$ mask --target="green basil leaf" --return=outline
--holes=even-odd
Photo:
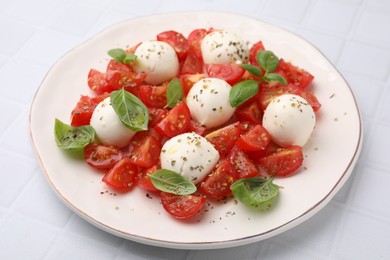
[[[129,63],[134,62],[137,58],[138,57],[134,54],[132,53],[130,53],[126,55],[122,62],[124,63],[131,64]]]
[[[260,66],[267,72],[265,73],[272,72],[278,67],[279,63],[279,59],[273,52],[269,51],[260,51],[257,55],[257,61]]]
[[[147,107],[134,95],[126,91],[122,88],[122,89],[117,91],[113,91],[110,96],[111,105],[118,116],[122,122],[129,128],[134,131],[148,130],[149,113]]]
[[[160,169],[149,175],[150,179],[155,187],[161,191],[162,191],[179,195],[185,195],[194,193],[196,190],[195,184],[179,174],[173,171],[165,169]]]
[[[268,73],[263,77],[264,81],[269,82],[278,82],[284,85],[287,85],[287,83],[286,79],[282,76],[276,73]]]
[[[182,86],[180,80],[177,78],[175,78],[171,80],[168,86],[166,94],[167,99],[167,103],[165,107],[173,108],[176,104],[182,100],[183,96],[184,95]]]
[[[260,83],[254,80],[245,80],[247,81],[242,81],[234,85],[231,89],[229,95],[229,102],[232,107],[236,107],[243,103],[250,98],[256,95],[258,91],[258,84]]]
[[[240,66],[250,73],[255,76],[257,76],[261,77],[262,75],[261,69],[255,66],[248,64],[240,64]]]
[[[119,62],[123,62],[124,58],[125,60],[126,55],[125,51],[123,49],[117,48],[116,49],[112,49],[108,51],[108,55],[114,59],[115,61]]]
[[[77,151],[82,149],[92,141],[94,140],[95,136],[95,132],[93,128],[89,125],[76,127],[66,124],[62,122],[56,118],[55,123],[54,129],[55,139],[57,146],[62,149],[72,151]]]
[[[241,202],[246,205],[256,207],[262,210],[266,210],[272,207],[273,204],[276,200],[279,190],[279,186],[272,183],[273,178],[265,179],[257,177],[247,178],[241,179],[233,183],[230,187],[232,191],[234,197]]]

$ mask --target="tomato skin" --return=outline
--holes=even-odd
[[[263,113],[257,100],[255,99],[256,100],[247,101],[243,104],[237,107],[235,113],[239,121],[246,122],[248,122],[256,124],[260,124],[262,123]]]
[[[280,177],[289,175],[293,173],[301,166],[303,161],[303,157],[302,148],[299,146],[290,146],[292,147],[278,149],[277,151],[267,156],[262,158],[258,161],[260,166],[271,176],[276,176]]]
[[[111,169],[117,162],[121,160],[123,156],[122,152],[118,149],[113,147],[109,147],[101,145],[99,145],[95,143],[89,143],[84,149],[84,157],[87,163],[91,166],[97,169]]]
[[[151,167],[159,162],[160,154],[162,146],[160,142],[148,131],[144,131],[136,133],[132,139],[130,143],[128,152],[130,160],[130,162],[138,166],[145,167]]]
[[[231,150],[227,158],[231,161],[230,162],[237,174],[237,179],[248,178],[253,177],[259,174],[259,172],[256,166],[251,160],[247,154],[236,146],[234,146]]]
[[[273,72],[280,74],[287,80],[288,83],[303,89],[310,85],[313,80],[314,80],[314,76],[312,75],[308,72],[294,65],[289,62],[287,62],[282,59],[280,59],[278,68]]]
[[[148,124],[149,128],[153,128],[155,126],[167,115],[168,111],[167,109],[158,108],[148,107],[149,115],[149,122]]]
[[[207,129],[204,127],[199,123],[191,119],[190,122],[188,129],[188,132],[194,132],[199,135],[203,136],[205,133]]]
[[[168,113],[165,118],[164,118],[155,126],[155,130],[161,134],[165,136],[170,138],[175,136],[186,132],[189,126],[191,117],[189,109],[185,102],[181,101],[172,108]]]
[[[190,46],[189,42],[181,33],[172,30],[168,31],[162,32],[157,35],[157,40],[165,42],[171,45],[175,50],[178,57],[179,61],[184,61],[187,56]]]
[[[262,42],[263,41],[259,41],[253,45],[250,49],[250,59],[249,57],[250,64],[257,66],[260,65],[257,62],[257,56],[258,52],[266,50],[265,49],[265,48]]]
[[[208,76],[205,74],[185,74],[179,76],[179,79],[182,85],[184,94],[186,96],[195,83],[202,79],[206,78]]]
[[[233,63],[234,64],[207,64],[205,65],[205,69],[209,77],[218,78],[224,80],[229,84],[232,86],[241,80],[241,79],[245,72],[245,69],[238,65]]]
[[[194,50],[190,49],[188,52],[186,59],[184,61],[180,70],[180,74],[198,74],[203,72],[203,65],[204,65],[202,57],[197,54],[196,53]]]
[[[245,151],[253,151],[266,150],[271,141],[271,137],[267,131],[261,124],[257,124],[257,125],[239,138],[236,142],[237,147]]]
[[[105,73],[103,73],[95,69],[91,69],[89,72],[88,77],[88,85],[90,89],[94,91],[98,94],[102,94],[106,92],[108,92],[108,84],[105,75]]]
[[[159,192],[159,191],[153,184],[148,174],[152,174],[152,173],[161,168],[157,165],[155,165],[151,167],[138,172],[137,179],[137,185],[143,189],[148,191],[155,192]]]
[[[90,125],[90,120],[94,110],[99,103],[103,100],[109,96],[104,94],[96,97],[82,96],[81,95],[80,99],[71,113],[71,125],[74,126]]]
[[[205,136],[205,137],[215,148],[219,153],[221,157],[222,157],[226,156],[235,144],[236,140],[239,138],[242,131],[242,128],[239,122],[238,122],[231,124],[224,127],[216,130],[212,132]]]
[[[198,194],[182,195],[177,195],[165,192],[161,192],[161,201],[164,208],[167,212],[177,219],[187,219],[196,215],[202,208],[206,202],[206,198],[202,195]]]
[[[128,190],[132,188],[137,176],[138,169],[135,165],[131,163],[130,158],[124,157],[111,168],[104,176],[102,180],[104,182],[110,187],[120,191],[124,191]]]
[[[167,104],[167,100],[166,95],[168,85],[164,84],[165,85],[157,86],[143,85],[138,87],[138,96],[139,98],[147,107],[162,108]]]

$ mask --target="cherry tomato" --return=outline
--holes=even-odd
[[[262,122],[263,113],[261,109],[257,100],[248,100],[243,104],[237,107],[235,113],[239,121],[246,122],[248,122],[256,124],[261,124]]]
[[[289,62],[287,62],[282,59],[279,61],[279,65],[278,67],[274,72],[279,74],[283,76],[287,81],[288,83],[301,88],[305,88],[310,85],[314,78],[315,77],[308,72],[295,66]]]
[[[203,71],[203,61],[202,57],[197,54],[196,53],[194,50],[190,49],[188,52],[188,54],[182,65],[180,72],[180,74],[195,74],[202,73]]]
[[[263,43],[260,41],[256,43],[250,48],[250,59],[249,57],[250,64],[257,66],[259,65],[257,61],[257,56],[259,52],[265,50]]]
[[[161,134],[167,137],[172,137],[186,132],[189,126],[191,117],[189,109],[185,102],[180,102],[174,106],[168,113],[165,118],[164,118],[156,125],[155,130]]]
[[[143,189],[149,191],[153,192],[157,192],[159,191],[153,184],[148,175],[153,173],[160,168],[158,165],[155,165],[151,167],[138,172],[137,179],[137,185]]]
[[[165,210],[174,217],[178,219],[186,219],[195,216],[202,208],[206,202],[206,198],[202,195],[198,194],[182,195],[177,195],[165,192],[161,192],[161,198],[162,204]]]
[[[206,64],[205,67],[207,73],[209,77],[218,78],[224,80],[232,86],[241,80],[241,79],[245,72],[245,69],[238,65],[233,63],[234,64]]]
[[[191,119],[190,122],[188,129],[188,132],[194,132],[199,135],[203,136],[205,134],[206,130],[206,128],[204,127],[199,123]]]
[[[187,95],[189,91],[195,83],[202,79],[207,77],[207,75],[205,74],[183,74],[185,75],[180,75],[179,78],[182,85],[184,94]]]
[[[205,29],[201,28],[203,29],[196,29],[191,32],[188,37],[188,42],[189,40],[190,47],[195,53],[198,57],[202,57],[200,45],[202,40],[209,32]]]
[[[237,147],[245,151],[253,151],[266,150],[266,149],[270,143],[271,139],[271,137],[264,127],[263,128],[261,124],[257,124],[257,125],[239,138],[236,142]]]
[[[90,89],[94,91],[98,94],[102,94],[106,92],[108,92],[108,84],[105,75],[105,73],[103,73],[95,69],[91,69],[89,72],[88,77],[88,85]]]
[[[157,40],[165,42],[171,45],[175,50],[178,57],[179,61],[184,61],[187,56],[188,50],[189,52],[190,45],[188,41],[181,33],[171,30],[169,31],[161,32],[161,33],[157,35]]]
[[[131,72],[132,70],[129,64],[125,64],[120,62],[114,61],[116,60],[111,59],[108,64],[106,68],[106,71],[118,71],[127,72]]]
[[[99,96],[95,97],[82,96],[71,113],[71,125],[74,126],[90,125],[90,120],[94,110],[99,103],[103,100],[109,96],[110,95],[104,94]]]
[[[251,160],[247,154],[236,146],[234,146],[230,152],[228,156],[228,158],[235,171],[237,172],[237,178],[239,179],[253,177],[259,174],[259,172],[256,166]]]
[[[99,145],[95,143],[89,143],[84,149],[84,157],[87,163],[91,166],[97,169],[109,169],[113,167],[117,162],[121,160],[123,156],[121,151],[118,149],[113,147],[109,147],[101,145]]]
[[[129,157],[131,162],[137,166],[146,167],[146,168],[151,167],[156,164],[159,160],[161,149],[161,143],[148,131],[143,131],[137,133],[132,139],[129,146]]]
[[[167,115],[168,111],[167,109],[157,108],[152,107],[148,107],[149,115],[149,122],[148,124],[149,128],[153,128],[155,126]]]
[[[138,170],[137,166],[131,163],[130,159],[128,157],[124,157],[111,168],[104,176],[102,180],[104,182],[109,186],[115,189],[120,191],[124,191],[128,190],[133,187],[137,176]]]
[[[236,141],[240,136],[242,129],[242,128],[239,122],[238,122],[231,124],[224,127],[216,130],[212,132],[205,136],[205,137],[215,148],[219,153],[221,157],[223,157],[227,155],[231,149],[235,144]]]
[[[302,148],[299,146],[290,146],[292,147],[278,149],[278,150],[270,155],[262,158],[258,161],[260,165],[269,175],[274,176],[286,176],[294,172],[301,166],[303,161],[303,157]]]
[[[168,85],[164,84],[165,85],[157,86],[143,85],[139,87],[138,88],[138,96],[139,98],[147,107],[162,108],[167,104],[167,100],[166,96],[167,88]]]

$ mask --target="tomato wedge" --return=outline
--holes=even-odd
[[[95,69],[91,69],[89,72],[88,77],[88,85],[90,89],[94,91],[98,94],[102,94],[106,92],[108,92],[109,88],[108,87],[108,83],[105,76],[105,73],[103,73]]]
[[[165,118],[164,118],[156,125],[155,130],[161,134],[167,137],[173,137],[179,134],[186,132],[189,126],[191,117],[189,109],[185,102],[180,102],[174,106],[168,113]]]
[[[208,33],[209,32],[205,29],[201,28],[202,29],[196,29],[191,32],[188,37],[188,39],[190,46],[191,50],[199,57],[202,57],[200,45],[202,40]]]
[[[299,146],[290,146],[292,147],[278,149],[277,151],[268,156],[262,158],[258,161],[260,165],[269,175],[274,176],[286,176],[293,173],[301,166],[303,161],[303,157],[302,148]]]
[[[167,115],[168,111],[167,109],[158,108],[148,107],[149,115],[149,121],[148,125],[151,129],[152,128],[155,126]]]
[[[205,136],[205,137],[215,148],[219,153],[221,157],[222,157],[226,156],[235,144],[236,141],[240,136],[242,129],[242,128],[239,122],[237,122],[216,130],[212,132]]]
[[[157,192],[159,191],[153,184],[148,174],[152,174],[153,173],[160,168],[158,165],[155,165],[151,167],[138,172],[137,179],[137,185],[143,189],[149,191],[153,192]]]
[[[308,72],[294,65],[289,62],[287,62],[282,59],[280,59],[278,68],[273,72],[280,74],[287,80],[288,83],[296,86],[301,88],[305,88],[310,85],[314,78],[315,77]]]
[[[268,149],[267,148],[270,143],[271,139],[271,137],[267,131],[262,125],[258,124],[257,125],[239,138],[236,142],[236,146],[245,151],[256,151]]]
[[[180,74],[195,74],[202,73],[203,71],[203,61],[202,57],[197,54],[193,49],[190,49],[188,52],[186,59],[184,61],[180,71]]]
[[[164,84],[165,85],[157,86],[143,85],[138,87],[138,96],[139,98],[147,107],[162,108],[167,104],[167,100],[166,95],[168,85]]]
[[[243,104],[237,107],[235,113],[240,122],[247,122],[257,124],[261,124],[262,122],[263,113],[257,100],[253,100],[249,101],[249,100]]]
[[[218,78],[224,80],[232,86],[241,80],[241,79],[245,72],[245,69],[238,65],[233,63],[234,64],[206,64],[205,67],[207,73],[209,77]]]
[[[130,162],[138,166],[145,167],[151,167],[159,162],[159,158],[161,150],[161,143],[148,131],[143,131],[137,133],[132,139],[129,146],[129,153]]]
[[[184,61],[187,56],[190,46],[189,42],[188,41],[181,33],[171,30],[169,31],[162,32],[157,35],[157,40],[165,42],[171,45],[175,50],[178,57],[179,61]]]
[[[128,157],[124,157],[124,158],[114,165],[114,167],[109,170],[104,176],[102,180],[104,182],[109,186],[115,189],[120,191],[124,191],[128,190],[132,188],[137,176],[138,170],[137,166],[133,165]]]
[[[109,96],[110,95],[104,94],[96,97],[82,96],[81,95],[80,99],[71,113],[71,125],[74,126],[90,125],[90,120],[94,110],[99,103],[103,100]]]
[[[235,171],[237,172],[237,177],[238,179],[247,178],[253,177],[259,174],[259,172],[256,166],[251,160],[247,154],[236,146],[234,146],[230,152],[228,156],[228,158]]]
[[[265,50],[264,46],[262,42],[263,41],[260,41],[256,43],[250,48],[250,59],[249,57],[250,64],[257,66],[259,65],[257,61],[257,54],[261,51]]]
[[[202,79],[207,77],[207,75],[205,74],[185,74],[180,76],[179,77],[179,78],[183,88],[184,94],[187,95],[189,91],[193,86],[195,83]]]
[[[89,143],[84,149],[84,157],[87,163],[91,166],[97,169],[111,169],[117,162],[121,160],[123,156],[121,151],[118,149],[113,147],[109,147],[101,145],[99,145],[95,143]]]
[[[186,219],[195,216],[202,208],[206,202],[206,198],[202,195],[198,194],[182,195],[177,195],[165,192],[161,192],[161,201],[163,206],[166,211],[174,217],[178,219]]]

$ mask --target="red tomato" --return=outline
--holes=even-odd
[[[99,103],[106,98],[110,96],[106,94],[105,94],[92,98],[87,96],[82,96],[71,113],[71,125],[74,126],[90,125],[90,120],[94,110]]]
[[[143,73],[137,73],[130,71],[131,72],[126,71],[114,70],[108,70],[106,74],[106,78],[108,86],[108,88],[107,92],[111,92],[116,90],[120,90],[121,88],[125,88],[126,90],[142,85],[147,74]]]
[[[165,84],[160,86],[155,86],[145,85],[138,87],[138,96],[141,101],[148,107],[163,108],[167,104],[167,100],[166,95],[168,85]]]
[[[84,157],[87,163],[91,166],[97,169],[109,169],[113,167],[117,162],[121,160],[123,156],[121,151],[117,148],[100,145],[93,143],[89,143],[84,149]]]
[[[259,64],[257,62],[257,56],[258,52],[265,50],[263,43],[260,41],[259,41],[252,46],[250,50],[250,59],[249,57],[250,64],[258,66]]]
[[[105,75],[105,73],[103,73],[95,69],[91,69],[89,72],[88,77],[88,84],[89,88],[99,94],[104,94],[102,93],[108,92],[108,84]]]
[[[202,79],[207,77],[207,75],[205,74],[183,74],[185,75],[180,75],[179,78],[183,88],[184,94],[187,95],[189,91],[195,83]]]
[[[220,199],[227,196],[231,194],[230,186],[237,180],[237,173],[234,168],[229,159],[228,158],[223,160],[221,164],[209,175],[206,178],[200,185],[200,189],[206,196],[217,199]]]
[[[155,126],[167,115],[168,111],[167,109],[158,108],[148,107],[149,115],[149,122],[148,124],[149,128],[153,128]]]
[[[206,64],[205,67],[207,73],[209,77],[217,78],[220,79],[224,80],[232,86],[241,80],[241,79],[245,72],[245,69],[238,65],[233,63],[234,64]]]
[[[107,66],[106,71],[116,71],[131,72],[132,70],[128,64],[123,64],[125,63],[118,62],[112,59],[113,60],[110,60]]]
[[[132,188],[137,176],[138,170],[137,166],[132,164],[129,158],[125,157],[113,166],[104,176],[102,180],[104,182],[109,186],[115,189],[120,191],[124,191],[128,190]]]
[[[271,137],[264,127],[263,128],[261,124],[257,124],[257,125],[239,138],[236,142],[237,147],[245,151],[255,151],[264,150],[268,147],[269,143],[270,145]]]
[[[190,122],[188,129],[188,132],[194,132],[199,135],[203,136],[205,134],[206,130],[206,128],[204,127],[199,123],[191,119]]]
[[[288,84],[291,84],[301,88],[304,88],[310,85],[314,78],[315,77],[308,72],[293,65],[289,62],[287,62],[282,59],[279,61],[279,65],[278,67],[274,72],[279,74],[281,75],[287,80]]]
[[[125,50],[125,53],[128,54],[134,54],[135,52],[135,51],[140,44],[142,44],[142,42],[140,42],[131,47]]]
[[[268,156],[262,158],[258,161],[260,165],[269,175],[274,176],[286,176],[291,174],[297,170],[301,166],[303,161],[303,157],[302,148],[299,146],[290,146],[292,147],[278,149],[277,151]]]
[[[180,102],[174,106],[168,113],[165,118],[164,118],[156,125],[155,130],[161,134],[167,137],[172,137],[186,132],[189,126],[191,117],[189,109],[185,102]]]
[[[230,152],[228,156],[229,159],[231,164],[237,173],[237,175],[238,179],[247,178],[253,177],[259,174],[258,170],[256,166],[251,160],[247,154],[236,146],[234,146]]]
[[[197,56],[201,58],[202,57],[200,45],[202,40],[208,33],[209,32],[205,29],[195,29],[189,34],[188,39],[190,46],[191,50],[194,51]]]
[[[202,73],[203,71],[203,61],[202,57],[197,54],[196,53],[194,50],[190,49],[188,52],[188,54],[182,65],[180,72],[180,74],[195,74]]]
[[[159,162],[159,158],[161,150],[161,143],[148,131],[143,131],[137,133],[131,140],[129,147],[129,157],[131,162],[137,166],[146,167],[146,168],[151,167]]]
[[[157,35],[157,40],[165,42],[171,45],[175,50],[178,57],[179,61],[184,61],[187,56],[188,51],[190,47],[190,45],[188,41],[182,34],[172,30],[170,31],[166,31],[161,33]]]
[[[263,113],[261,109],[257,100],[253,100],[249,101],[249,100],[243,104],[237,107],[235,113],[239,121],[246,122],[248,122],[256,124],[261,124],[262,122]]]
[[[178,219],[186,219],[195,216],[202,208],[206,202],[206,198],[200,194],[180,195],[170,194],[172,193],[161,192],[161,198],[162,204],[165,210],[174,217]]]
[[[149,176],[147,175],[153,173],[160,168],[158,165],[155,165],[151,167],[139,172],[137,178],[137,182],[138,186],[145,190],[153,192],[157,192],[160,191],[156,188],[155,187],[151,181]]]
[[[219,153],[221,157],[222,157],[226,156],[234,145],[236,141],[240,136],[242,129],[242,128],[239,122],[237,122],[216,130],[210,133],[205,137],[215,148]]]

